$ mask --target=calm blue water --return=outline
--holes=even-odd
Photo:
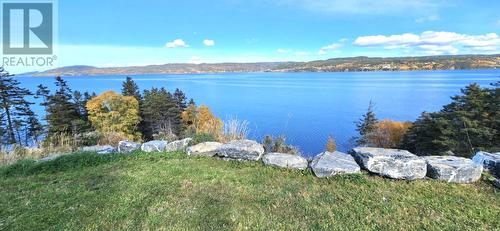
[[[450,102],[450,96],[458,94],[461,88],[472,82],[485,86],[500,79],[500,70],[475,70],[471,71],[446,71],[335,73],[269,73],[215,74],[157,75],[140,75],[132,76],[141,89],[156,87],[164,87],[172,91],[179,88],[198,103],[208,105],[215,114],[223,119],[236,117],[250,122],[250,138],[259,140],[266,134],[285,135],[288,143],[298,147],[305,154],[311,156],[322,151],[328,135],[333,135],[337,142],[338,150],[345,151],[351,147],[349,141],[356,133],[354,124],[366,110],[370,99],[376,103],[375,111],[378,119],[389,118],[402,121],[416,119],[422,111],[438,111],[441,106]],[[90,76],[65,78],[73,90],[101,92],[110,89],[119,92],[125,76],[115,75],[111,76]],[[37,85],[41,83],[54,89],[53,77],[17,77],[23,86],[35,91]],[[36,112],[42,115],[43,111],[42,107],[35,107]]]

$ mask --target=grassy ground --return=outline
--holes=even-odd
[[[500,192],[484,181],[469,185],[449,184],[432,180],[398,181],[363,174],[320,179],[313,177],[310,171],[292,171],[263,166],[259,162],[243,163],[222,161],[210,158],[189,158],[181,153],[163,153],[153,154],[137,153],[127,156],[117,155],[99,156],[87,153],[64,156],[53,161],[35,164],[26,160],[11,166],[0,168],[0,230],[59,230],[63,229],[80,230],[84,229],[115,230],[159,229],[188,230],[277,230],[304,230],[308,229],[325,230],[400,230],[416,229],[437,230],[498,230],[500,226]]]

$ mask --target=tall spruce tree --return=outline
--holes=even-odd
[[[374,111],[374,105],[372,101],[370,101],[369,104],[367,111],[362,117],[356,124],[356,131],[358,131],[359,135],[358,140],[357,138],[356,143],[359,145],[367,145],[368,143],[368,137],[375,128],[376,123],[378,122],[375,115]]]
[[[127,76],[125,81],[122,84],[122,95],[125,96],[131,96],[135,97],[138,102],[141,103],[142,97],[140,93],[138,85],[133,80],[132,78]]]
[[[44,133],[44,128],[40,122],[37,116],[30,107],[31,103],[26,101],[22,106],[20,109],[20,115],[24,117],[25,130],[24,132],[26,145],[34,144],[38,144],[40,136]]]
[[[26,97],[31,95],[30,91],[24,88],[20,87],[20,83],[12,77],[9,73],[5,71],[3,67],[0,67],[0,113],[5,121],[3,125],[3,133],[2,131],[3,140],[9,144],[13,144],[16,143],[20,144],[22,140],[20,138],[25,120],[23,113],[23,107],[28,103],[25,98]]]
[[[59,76],[58,76],[55,83],[57,87],[56,92],[48,97],[47,106],[47,113],[46,118],[48,125],[48,135],[49,137],[56,134],[71,134],[69,135],[80,133],[82,130],[82,126],[85,124],[81,117],[81,115],[79,114],[77,105],[73,101],[72,92],[65,81]]]
[[[145,126],[145,132],[143,135],[148,139],[152,139],[154,135],[160,134],[169,135],[174,135],[179,136],[181,131],[181,111],[173,97],[165,88],[153,88],[150,90],[145,90],[143,96],[144,97],[141,109],[142,114]]]
[[[174,93],[173,96],[174,99],[178,106],[181,111],[184,111],[187,107],[187,98],[184,93],[179,89],[177,88]]]

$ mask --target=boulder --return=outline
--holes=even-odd
[[[500,189],[500,179],[494,179],[493,184],[494,186]]]
[[[264,153],[264,149],[263,146],[255,141],[249,140],[234,140],[227,143],[218,148],[217,152],[217,156],[223,157],[235,160],[250,160],[255,161],[259,160]]]
[[[145,152],[160,152],[164,151],[168,143],[167,141],[155,140],[141,144],[141,150]]]
[[[395,179],[399,179],[412,180],[424,178],[427,172],[427,165],[425,160],[405,150],[363,147],[353,148],[351,153],[357,162],[362,168],[379,175]]]
[[[198,156],[208,156],[212,157],[213,156],[217,153],[217,149],[223,145],[222,143],[216,142],[203,142],[187,148],[187,155]]]
[[[86,152],[95,152],[98,154],[110,154],[116,152],[116,148],[112,147],[114,146],[106,145],[96,145],[94,146],[87,146],[80,148],[81,151]]]
[[[465,158],[461,157],[449,156],[429,156],[427,157],[423,157],[427,163],[427,176],[431,178],[446,181],[452,183],[471,183],[476,181],[480,179],[483,168],[482,165],[476,164],[470,159]]]
[[[308,161],[305,158],[298,155],[289,154],[281,153],[268,153],[264,155],[263,154],[262,160],[265,165],[269,165],[282,168],[297,169],[301,170],[306,169],[308,165]]]
[[[165,151],[168,152],[183,151],[188,147],[189,143],[192,139],[193,138],[185,138],[185,139],[174,141],[167,144],[165,148]]]
[[[316,156],[311,163],[310,166],[314,173],[318,177],[326,177],[333,176],[339,174],[345,174],[360,173],[360,168],[352,156],[338,151],[333,152],[324,152]]]
[[[124,141],[120,141],[118,145],[118,152],[123,153],[129,153],[133,151],[137,150],[141,148],[141,145],[138,143],[133,142],[125,140]]]
[[[484,169],[490,172],[494,175],[498,177],[500,177],[500,152],[495,153],[481,152],[477,152],[475,156],[471,159],[476,163],[481,165],[485,168]]]

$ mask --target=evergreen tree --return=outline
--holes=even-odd
[[[145,132],[143,135],[148,139],[152,139],[154,135],[172,136],[171,135],[179,136],[181,131],[181,112],[176,102],[170,93],[163,88],[153,88],[150,90],[145,90],[143,96],[143,103],[141,110],[145,126]]]
[[[47,113],[46,118],[48,125],[48,135],[49,137],[56,134],[76,134],[82,131],[82,127],[85,123],[82,119],[78,111],[78,107],[73,101],[72,91],[68,87],[66,82],[59,75],[56,79],[56,84],[57,88],[56,92],[48,97],[47,106]]]
[[[478,150],[497,151],[500,146],[498,110],[499,108],[498,87],[491,89],[482,88],[476,84],[472,84],[461,90],[461,95],[454,96],[451,103],[444,106],[441,111],[433,113],[423,113],[405,135],[402,147],[411,151],[419,155],[432,155],[441,154],[450,151],[456,155],[468,157],[472,155]]]
[[[25,131],[25,141],[26,145],[29,145],[33,140],[34,144],[38,143],[40,136],[44,133],[44,129],[38,118],[35,113],[31,110],[30,105],[34,103],[25,102],[20,109],[20,115],[24,117]]]
[[[180,110],[183,111],[187,108],[187,99],[185,95],[181,90],[177,88],[175,91],[173,96],[175,101],[177,104]]]
[[[20,83],[12,77],[9,73],[5,71],[3,67],[0,67],[0,113],[5,121],[2,134],[3,138],[7,143],[12,144],[21,142],[20,136],[20,132],[21,131],[17,130],[22,128],[23,120],[22,109],[25,104],[27,104],[25,97],[32,94],[26,89],[19,86]]]
[[[358,145],[367,145],[369,140],[368,137],[370,134],[375,128],[377,121],[374,111],[374,105],[372,101],[370,101],[369,104],[367,111],[362,117],[356,124],[356,132],[357,130],[360,136],[356,141]]]
[[[138,85],[133,80],[132,78],[127,76],[125,81],[122,84],[122,95],[125,96],[132,96],[140,103],[142,99],[142,97],[140,93]]]

